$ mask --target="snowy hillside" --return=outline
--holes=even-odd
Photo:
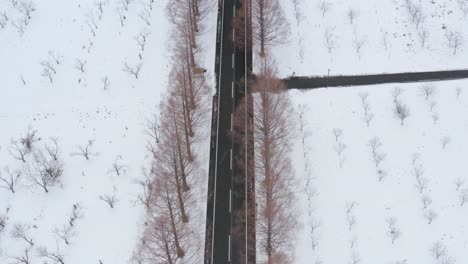
[[[363,0],[299,0],[297,1],[281,1],[286,13],[291,30],[291,35],[287,44],[275,48],[274,53],[280,65],[280,76],[302,75],[327,75],[330,68],[330,75],[418,71],[468,68],[468,51],[466,47],[468,39],[468,4],[462,0],[424,1],[412,0],[413,7],[408,9],[406,0],[381,0],[377,1]],[[293,3],[298,3],[296,9]]]
[[[468,110],[468,80],[442,82],[370,86],[350,88],[326,88],[305,92],[291,91],[300,126],[292,157],[301,188],[297,190],[302,225],[298,235],[295,263],[381,263],[385,264],[434,263],[465,263],[468,259],[468,178],[465,167],[468,150],[468,119],[465,114]],[[401,94],[396,97],[398,102],[410,110],[402,125],[401,121],[394,113],[394,87],[399,87]],[[426,100],[424,91],[426,89],[435,91]]]
[[[98,263],[111,264],[128,263],[142,230],[144,209],[137,196],[143,191],[138,181],[142,180],[142,167],[150,164],[150,157],[145,147],[147,122],[153,121],[153,115],[158,113],[158,105],[166,88],[169,69],[168,40],[170,27],[165,12],[166,1],[120,1],[116,0],[96,1],[61,0],[35,1],[31,8],[21,5],[21,1],[5,1],[0,2],[0,133],[0,176],[8,180],[11,174],[15,181],[17,169],[22,171],[12,194],[6,182],[0,182],[0,199],[0,231],[0,263],[8,263],[26,255],[24,250],[29,249],[29,259],[35,263],[48,257],[41,256],[39,248],[46,247],[48,252],[64,254],[67,263]],[[48,188],[48,193],[29,179],[25,164],[34,164],[39,152],[47,153],[47,148],[55,150],[54,140],[58,146],[59,158],[63,163],[63,175],[60,182]],[[215,12],[207,18],[206,33],[200,43],[201,49],[214,51]],[[30,154],[22,161],[14,142],[21,146],[20,140],[29,130],[36,135]],[[215,54],[209,53],[200,60],[200,66],[211,70]],[[87,158],[83,153],[87,146],[90,154]]]

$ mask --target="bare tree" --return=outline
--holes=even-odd
[[[59,182],[64,170],[64,166],[63,162],[60,158],[52,156],[41,151],[34,152],[34,159],[32,163],[25,166],[25,171],[28,178],[32,184],[41,187],[47,194],[50,186],[53,186]]]
[[[433,204],[432,203],[432,199],[427,195],[423,195],[422,200],[421,200],[423,205],[423,209],[427,209],[429,205]]]
[[[399,100],[399,99],[402,93],[402,92],[401,88],[397,87],[396,86],[393,90],[392,88],[392,93],[393,101],[395,104],[400,101]]]
[[[61,153],[60,149],[58,145],[58,139],[56,138],[50,138],[51,144],[47,144],[44,146],[45,150],[50,157],[54,160],[57,161],[60,159]]]
[[[430,249],[430,251],[434,259],[438,260],[447,255],[447,249],[445,245],[440,241],[436,241]]]
[[[95,4],[97,7],[99,11],[99,20],[103,19],[102,18],[103,12],[104,14],[104,7],[106,3],[105,1],[101,0],[97,1]]]
[[[108,77],[109,76],[106,76],[101,79],[103,85],[103,89],[106,90],[108,90],[110,86],[110,81]]]
[[[433,112],[434,109],[437,104],[435,101],[431,101],[429,104],[429,111],[432,112]]]
[[[441,140],[442,147],[445,151],[446,146],[450,143],[451,139],[450,141],[450,137],[446,136],[444,136]]]
[[[446,36],[448,43],[449,48],[453,49],[453,55],[455,55],[460,47],[463,45],[463,38],[461,34],[459,32],[455,32],[446,30]]]
[[[462,178],[458,178],[455,180],[456,190],[458,191],[465,185],[466,181],[467,180]]]
[[[144,166],[141,170],[141,174],[140,178],[137,179],[137,183],[143,188],[143,191],[138,194],[137,197],[138,201],[142,204],[148,209],[151,207],[154,190],[153,184],[154,178],[154,171],[153,166],[151,169],[147,170]]]
[[[75,222],[79,219],[81,219],[84,215],[82,206],[80,204],[76,203],[77,204],[73,204],[73,206],[71,214],[70,214],[68,222],[71,227],[73,227],[75,226]]]
[[[0,233],[2,233],[5,229],[7,223],[7,219],[8,219],[6,215],[4,214],[0,214]]]
[[[9,167],[5,167],[4,170],[7,175],[3,176],[1,172],[0,173],[0,188],[3,188],[9,190],[13,193],[15,193],[15,189],[18,182],[22,173],[21,174],[21,170],[10,171]]]
[[[434,95],[435,91],[436,90],[434,85],[432,84],[424,84],[424,85],[420,87],[420,91],[422,96],[424,96],[426,101],[431,97]]]
[[[41,61],[40,64],[43,68],[43,69],[47,69],[53,73],[54,75],[58,73],[57,72],[53,63],[54,62],[52,62],[48,60],[43,60],[45,61]]]
[[[397,102],[395,106],[394,111],[395,115],[401,120],[401,124],[403,127],[404,121],[405,119],[410,116],[410,111],[407,105]]]
[[[464,205],[468,200],[468,189],[466,188],[464,189],[462,189],[460,193],[460,205],[463,206],[464,206]]]
[[[433,122],[435,125],[439,119],[439,115],[436,113],[435,112],[432,116]]]
[[[11,21],[11,25],[17,30],[21,37],[24,34],[25,26],[23,23],[23,20],[19,19],[21,20]]]
[[[146,127],[145,131],[147,136],[146,145],[147,150],[150,151],[155,159],[157,158],[157,145],[160,141],[160,127],[157,115],[153,114],[151,118],[148,119],[146,123]]]
[[[29,253],[30,248],[29,247],[24,250],[22,255],[10,257],[14,262],[12,263],[17,264],[31,264]]]
[[[57,247],[55,251],[51,251],[49,250],[45,247],[39,247],[37,251],[39,256],[43,258],[48,259],[53,264],[65,264],[64,259],[64,255],[57,246]]]
[[[147,26],[151,26],[151,14],[150,10],[147,9],[146,6],[145,6],[142,11],[138,14],[138,17],[145,22]]]
[[[142,61],[133,66],[131,66],[127,63],[125,61],[123,71],[128,73],[132,75],[138,80],[139,74],[143,65]]]
[[[24,15],[24,24],[27,25],[28,25],[29,20],[32,18],[31,15],[35,10],[35,6],[33,2],[30,0],[24,0],[20,2],[19,11],[23,13]]]
[[[377,137],[373,137],[375,138],[370,139],[368,143],[368,145],[371,149],[372,153],[375,155],[380,147],[382,146],[382,143],[381,143],[379,138]]]
[[[82,156],[87,160],[88,160],[93,156],[98,156],[99,153],[91,151],[94,143],[94,140],[88,140],[86,146],[80,146],[78,147],[79,151],[71,154],[73,156]]]
[[[352,8],[349,8],[347,12],[347,16],[349,20],[350,24],[353,24],[355,19],[356,19],[357,15],[358,15],[356,10]]]
[[[356,52],[359,57],[361,56],[361,50],[364,45],[366,42],[366,36],[358,36],[357,33],[355,33],[353,43],[354,48]]]
[[[336,48],[337,44],[337,37],[334,32],[336,28],[332,27],[328,27],[328,25],[325,29],[324,36],[325,42],[325,46],[328,51],[328,52],[330,55],[335,48]]]
[[[356,223],[356,218],[354,214],[348,214],[346,218],[348,226],[348,230],[352,230],[352,229]]]
[[[115,193],[113,194],[107,194],[101,195],[100,194],[99,199],[107,203],[110,207],[110,208],[114,208],[115,205],[118,201],[115,195]]]
[[[388,50],[390,42],[389,44],[389,41],[388,32],[381,29],[382,36],[381,37],[381,42],[386,52]]]
[[[418,32],[419,42],[420,40],[421,47],[425,47],[427,40],[429,36],[429,34],[428,30],[424,28],[419,28],[417,32]]]
[[[377,168],[379,167],[381,162],[386,159],[386,154],[384,153],[376,153],[373,155],[373,159],[376,167]]]
[[[122,159],[122,155],[121,157],[120,155],[116,157],[112,165],[112,170],[111,168],[110,172],[114,172],[117,176],[119,176],[123,173],[125,173],[127,166],[121,163]]]
[[[364,118],[364,120],[367,126],[370,127],[370,124],[374,117],[374,114],[372,113],[365,113]]]
[[[29,228],[25,225],[21,223],[16,223],[14,226],[11,234],[13,238],[20,239],[24,240],[26,242],[31,246],[35,245],[34,244],[32,239],[29,235],[28,232]]]
[[[260,48],[260,56],[265,57],[267,48],[280,44],[286,43],[289,33],[289,25],[284,15],[284,12],[278,0],[252,0],[252,22],[253,38],[254,40]]]
[[[318,6],[322,14],[322,17],[324,17],[328,12],[331,8],[332,5],[331,2],[330,2],[326,0],[322,0],[320,1]]]
[[[334,128],[333,131],[333,133],[335,137],[335,140],[337,143],[343,134],[343,130],[342,129]]]
[[[387,176],[387,172],[383,170],[380,169],[377,171],[379,182],[382,182]]]
[[[357,204],[355,201],[347,201],[345,205],[345,211],[347,215],[352,213],[354,209]]]
[[[11,140],[11,144],[9,148],[8,149],[9,154],[15,159],[19,160],[23,162],[26,162],[26,155],[27,155],[32,152],[30,151],[19,143],[19,142],[15,140]]]
[[[361,262],[361,258],[358,252],[354,251],[351,256],[351,262],[349,263],[353,264],[357,264]]]
[[[416,185],[415,185],[419,192],[420,193],[422,193],[427,187],[428,183],[428,179],[423,177],[419,177],[418,179],[417,177],[417,181]]]
[[[124,13],[124,9],[120,8],[116,8],[115,11],[119,17],[119,22],[120,20],[121,27],[124,27],[124,23],[126,19],[126,17]]]
[[[431,210],[426,211],[424,215],[424,217],[428,220],[428,224],[431,224],[433,221],[434,220],[438,217],[438,215],[435,211],[430,209]]]
[[[9,20],[8,16],[6,12],[7,11],[1,11],[0,14],[0,26],[3,30],[5,28],[6,24]]]
[[[120,0],[120,2],[122,6],[125,10],[126,11],[128,11],[129,5],[134,1],[132,0]]]
[[[51,59],[58,65],[60,65],[61,64],[63,60],[63,56],[59,53],[56,51],[50,50],[48,53]]]
[[[258,94],[258,100],[253,101],[253,107],[254,141],[259,150],[255,155],[256,166],[255,171],[257,191],[256,196],[258,217],[257,222],[257,239],[260,251],[266,256],[267,262],[271,263],[279,256],[286,257],[292,252],[291,243],[296,225],[295,216],[293,185],[291,178],[291,164],[287,154],[290,148],[290,129],[292,125],[290,119],[292,108],[287,93],[283,93],[285,88],[284,84],[274,76],[274,70],[267,68],[257,78],[253,88]]]
[[[421,165],[419,166],[414,166],[413,169],[413,174],[415,175],[416,179],[420,179],[420,177],[424,174],[424,170],[422,166]]]
[[[389,217],[385,219],[388,225],[388,229],[387,234],[391,239],[393,245],[394,244],[395,240],[399,238],[401,235],[401,231],[397,228],[396,224],[398,220],[396,217]]]
[[[77,58],[75,61],[74,68],[82,73],[86,72],[85,71],[86,60],[84,60]]]
[[[457,101],[459,99],[461,94],[462,94],[462,89],[459,87],[457,87],[456,91],[456,95]]]
[[[49,83],[53,83],[53,80],[54,74],[51,70],[47,68],[43,68],[43,72],[42,70],[41,76],[45,77],[51,82]]]
[[[29,151],[32,151],[34,143],[40,140],[37,136],[37,130],[33,130],[31,126],[29,126],[28,129],[24,135],[20,139],[21,144]]]
[[[76,232],[74,226],[69,225],[65,225],[61,228],[54,228],[53,232],[57,238],[61,239],[67,245],[69,245],[72,238],[76,236]]]

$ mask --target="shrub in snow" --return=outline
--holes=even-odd
[[[110,207],[110,208],[114,208],[115,205],[118,201],[114,194],[104,194],[99,196],[99,199],[107,203]]]
[[[29,228],[25,225],[21,223],[16,223],[14,226],[12,231],[11,234],[12,237],[17,239],[21,239],[28,243],[31,246],[35,245],[34,244],[32,239],[29,235],[28,232]]]
[[[431,210],[429,210],[425,212],[424,217],[428,220],[428,224],[431,224],[433,221],[434,220],[438,217],[438,215],[435,211]]]
[[[7,216],[3,214],[0,214],[0,232],[1,234],[4,229],[5,229],[7,220]]]
[[[21,174],[22,174],[20,170],[11,171],[8,167],[3,168],[5,172],[4,176],[0,170],[0,188],[3,188],[15,193],[15,188],[20,178]]]
[[[401,122],[402,127],[405,119],[410,116],[410,111],[408,106],[397,101],[395,104],[394,113],[400,120]]]
[[[58,156],[54,156],[48,153],[46,154],[41,150],[39,150],[34,153],[34,158],[32,162],[27,164],[26,165],[24,170],[30,181],[34,185],[41,187],[47,194],[50,186],[54,186],[59,182],[64,170],[64,165],[62,161]]]
[[[39,247],[37,250],[38,255],[41,257],[50,261],[54,264],[65,264],[64,260],[64,256],[63,254],[57,246],[56,250],[55,251],[51,251],[49,250],[45,247]]]
[[[94,143],[94,140],[88,140],[87,144],[84,146],[79,146],[78,149],[80,151],[70,154],[73,156],[82,156],[87,160],[88,160],[92,157],[90,156],[98,156],[99,153],[91,151]]]

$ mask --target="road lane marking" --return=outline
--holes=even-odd
[[[230,168],[232,171],[232,160],[233,162],[232,155],[232,148],[230,151]]]
[[[234,70],[235,59],[234,52],[232,55],[232,67]]]
[[[231,259],[231,237],[229,234],[228,247],[228,260],[230,263]]]
[[[233,129],[233,113],[231,113],[231,132]]]
[[[229,211],[231,214],[232,199],[232,191],[230,188],[229,194],[230,198],[229,196]]]

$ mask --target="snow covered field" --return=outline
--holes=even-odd
[[[301,188],[297,190],[302,226],[298,233],[295,263],[381,263],[386,264],[435,263],[465,263],[468,259],[468,201],[468,178],[465,165],[468,154],[468,80],[432,82],[435,92],[426,99],[421,90],[424,83],[321,89],[306,92],[290,91],[301,124],[292,156],[296,172]],[[393,93],[395,87],[401,88],[401,95],[397,96],[399,103],[408,107],[410,115],[404,121],[404,125],[395,115]],[[435,242],[439,242],[439,258],[437,262],[433,251]],[[367,127],[364,108],[371,117]],[[375,156],[370,143],[373,139],[375,143]],[[368,99],[363,99],[368,92]]]
[[[23,172],[13,193],[7,189],[0,189],[0,215],[6,218],[5,226],[0,226],[0,263],[10,263],[16,257],[23,256],[30,243],[24,239],[11,237],[15,226],[22,225],[27,238],[34,244],[29,253],[30,260],[36,263],[40,259],[36,249],[45,245],[50,252],[60,251],[65,257],[65,263],[127,263],[136,245],[144,219],[144,206],[138,203],[137,197],[143,188],[136,182],[141,176],[141,167],[149,164],[150,158],[145,147],[146,140],[145,125],[158,112],[157,108],[166,86],[169,68],[167,44],[170,27],[165,12],[166,1],[127,1],[103,1],[51,0],[35,2],[29,18],[18,3],[15,7],[12,1],[0,1],[0,14],[6,14],[0,20],[5,22],[0,31],[0,174],[6,178],[9,174],[3,169],[8,167],[12,172],[23,168],[23,161],[12,158],[12,140],[18,140],[31,128],[39,139],[32,149],[44,149],[45,145],[53,146],[51,138],[56,138],[64,165],[61,183],[50,188],[48,193],[31,183]],[[200,60],[200,66],[212,70],[214,56],[216,11],[207,18],[206,33],[201,41],[201,50],[213,51]],[[67,245],[57,234],[68,225],[73,213],[79,212]],[[89,160],[75,153],[92,141]],[[117,199],[113,209],[103,200],[106,195]],[[114,163],[121,169],[118,176],[113,167]],[[125,63],[134,74],[124,71]],[[31,154],[26,156],[26,162],[34,159]]]
[[[417,11],[419,6],[421,12],[412,12],[415,16],[414,23],[412,17],[405,4],[406,0],[334,0],[330,1],[314,0],[300,0],[298,1],[281,1],[291,28],[291,35],[287,44],[276,48],[272,51],[280,64],[279,68],[281,77],[296,75],[327,75],[330,68],[330,75],[349,74],[367,74],[374,73],[457,69],[468,67],[468,26],[468,3],[463,9],[457,4],[463,0],[440,0],[428,1],[412,0]],[[458,35],[461,42],[454,56],[454,38]],[[298,2],[299,18],[297,21],[293,2]],[[353,24],[350,21],[349,14],[352,9]],[[328,3],[324,8],[320,8],[322,2]],[[450,42],[447,37],[453,32]],[[421,39],[425,39],[422,47]],[[324,16],[322,10],[326,10]]]

